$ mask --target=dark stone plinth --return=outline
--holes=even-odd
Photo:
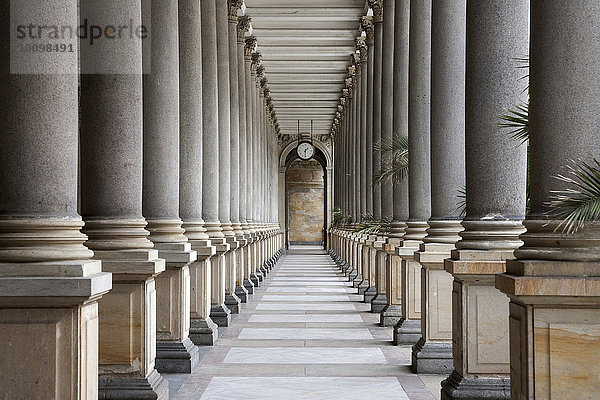
[[[156,370],[162,373],[191,373],[197,365],[199,361],[199,353],[198,349],[188,337],[183,342],[157,342],[155,365]]]

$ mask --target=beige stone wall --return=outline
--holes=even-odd
[[[290,242],[320,242],[323,240],[324,216],[324,182],[323,169],[319,163],[315,161],[305,161],[297,160],[292,163],[287,173],[288,191],[288,215],[289,237]]]

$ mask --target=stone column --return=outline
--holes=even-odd
[[[257,129],[257,117],[256,73],[260,63],[261,57],[260,53],[254,52],[256,45],[256,38],[252,37],[246,40],[246,51],[250,53],[250,68],[247,77],[247,92],[251,121],[251,129],[252,133],[248,138],[249,141],[247,145],[250,158],[251,169],[249,167],[248,182],[250,185],[249,197],[250,213],[252,222],[251,226],[252,242],[251,248],[249,255],[250,277],[256,288],[263,279],[262,273],[257,267],[258,229],[256,209],[257,201],[256,202],[257,189],[255,179],[257,169],[258,171],[256,153],[258,150],[256,142]]]
[[[253,252],[253,267],[258,278],[262,281],[266,272],[262,269],[261,260],[262,238],[263,234],[262,227],[260,203],[261,192],[260,187],[260,179],[261,169],[260,156],[262,148],[260,143],[261,127],[262,122],[261,117],[262,100],[260,94],[260,82],[264,76],[264,67],[260,65],[261,57],[260,53],[253,53],[253,60],[255,73],[253,77],[253,96],[254,100],[253,107],[254,116],[253,121],[254,125],[253,130],[253,163],[254,165],[252,179],[254,189],[253,194],[254,204],[253,208],[254,218],[254,228],[256,232],[256,241]]]
[[[127,40],[123,40],[113,47],[82,46],[81,70],[93,72],[81,76],[80,166],[81,211],[86,223],[85,231],[90,237],[86,244],[94,253],[94,257],[103,261],[103,270],[113,273],[113,291],[99,300],[99,397],[107,399],[129,397],[141,390],[145,395],[160,398],[168,398],[168,382],[155,370],[156,340],[156,304],[155,277],[165,269],[165,260],[158,258],[158,252],[147,238],[146,221],[142,216],[142,38],[136,36]],[[114,1],[102,1],[85,4],[80,11],[92,24],[101,25],[107,20],[113,23],[124,20],[124,16],[135,24],[142,24],[142,3],[125,3]],[[128,58],[115,61],[117,54],[128,53]]]
[[[374,75],[374,30],[373,17],[369,16],[361,17],[361,28],[365,35],[365,43],[367,47],[366,58],[366,69],[363,73],[366,80],[366,159],[365,165],[366,183],[366,214],[373,215],[373,153],[373,97]],[[373,246],[375,237],[370,235],[366,238],[364,248],[365,253],[363,267],[363,277],[367,284],[365,289],[361,290],[364,296],[364,302],[369,304],[376,294],[375,283],[375,264],[373,255],[375,251]]]
[[[248,260],[248,256],[250,239],[250,232],[247,220],[247,207],[248,192],[247,177],[248,165],[247,160],[249,157],[247,149],[247,135],[251,134],[247,122],[248,118],[247,113],[248,111],[246,89],[246,68],[250,69],[245,62],[245,34],[250,28],[250,17],[238,17],[237,34],[237,63],[238,85],[239,111],[239,217],[243,234],[243,238],[238,239],[242,246],[238,259],[239,280],[240,278],[239,286],[244,288],[245,292],[236,288],[236,292],[243,302],[247,302],[249,294],[253,294],[254,290],[250,280]]]
[[[202,114],[202,70],[200,2],[193,0],[179,1],[179,81],[180,143],[179,210],[186,236],[198,256],[198,260],[190,265],[191,290],[190,295],[190,339],[197,345],[213,345],[217,339],[217,325],[209,318],[211,303],[211,271],[210,258],[216,253],[206,232],[203,217],[203,135],[198,134],[203,131]]]
[[[367,64],[366,75],[367,83],[366,87],[367,91],[367,97],[366,101],[367,109],[366,132],[366,187],[367,191],[366,200],[366,213],[373,215],[373,190],[372,186],[373,170],[373,153],[372,149],[373,145],[373,97],[374,75],[374,30],[373,17],[366,16],[361,18],[361,28],[366,34],[367,56]]]
[[[572,232],[548,218],[548,202],[554,199],[553,192],[576,188],[574,184],[556,179],[557,175],[572,177],[569,166],[587,164],[597,168],[596,161],[600,148],[598,132],[599,81],[595,76],[600,65],[597,37],[600,8],[597,2],[566,4],[555,1],[541,3],[531,2],[530,82],[531,86],[530,175],[530,210],[524,224],[528,231],[520,237],[524,243],[515,253],[517,259],[508,261],[506,274],[496,275],[495,286],[510,297],[509,313],[511,399],[543,398],[595,398],[600,387],[597,364],[600,330],[599,292],[598,288],[599,230],[598,222],[589,223]]]
[[[221,201],[220,196],[220,145],[223,140],[219,138],[226,131],[219,126],[221,122],[226,123],[228,129],[229,115],[226,119],[218,109],[227,107],[222,100],[219,106],[219,81],[225,79],[218,74],[217,28],[217,5],[215,0],[202,0],[202,10],[201,14],[202,26],[202,63],[203,149],[203,212],[206,226],[211,243],[216,246],[216,253],[211,259],[211,319],[220,326],[228,326],[230,319],[230,311],[225,304],[225,264],[224,253],[229,250],[229,245],[225,241],[224,229],[219,219],[220,215],[221,205],[228,206],[230,202]]]
[[[457,208],[457,196],[465,181],[464,170],[465,114],[464,101],[465,51],[466,41],[465,36],[466,2],[442,0],[434,2],[432,7],[431,54],[431,178],[431,202],[432,214],[426,236],[414,258],[422,265],[422,294],[421,325],[422,337],[413,348],[413,370],[428,373],[448,373],[452,364],[452,276],[444,270],[444,259],[448,258],[459,238],[458,233],[462,230],[460,212]]]
[[[0,310],[0,385],[3,397],[10,399],[66,398],[81,399],[98,398],[98,299],[111,289],[111,274],[102,271],[101,261],[92,259],[93,253],[83,245],[87,237],[80,232],[83,222],[77,211],[78,121],[78,47],[76,38],[71,42],[74,52],[40,56],[10,50],[13,43],[28,44],[7,33],[12,19],[50,25],[60,21],[71,26],[79,25],[77,3],[69,1],[50,0],[36,3],[3,1],[2,21],[7,32],[0,41],[3,56],[1,61],[0,88],[6,99],[0,107],[0,184],[2,188],[0,199]]]
[[[368,49],[366,39],[362,37],[357,38],[356,46],[359,53],[359,57],[360,73],[359,77],[360,81],[357,96],[360,96],[359,140],[358,145],[359,151],[358,156],[360,160],[360,167],[357,172],[360,177],[360,195],[361,215],[368,213],[367,202],[367,197],[370,196],[371,188],[367,186],[367,153],[370,153],[367,146],[367,113],[368,59]],[[360,277],[357,277],[357,286],[359,294],[363,294],[369,286],[368,273],[368,248],[366,244],[367,235],[361,235],[359,239],[360,255],[359,253],[361,269],[360,272]]]
[[[394,72],[393,68],[394,60],[394,50],[395,28],[394,24],[395,12],[395,0],[384,0],[383,5],[385,16],[383,24],[382,62],[381,119],[382,142],[391,142],[394,133],[393,129],[394,111],[393,104],[394,86],[393,88]],[[390,231],[386,231],[383,249],[387,256],[385,264],[382,264],[380,272],[382,285],[376,301],[382,306],[380,322],[382,326],[394,326],[398,321],[401,315],[399,314],[400,308],[390,307],[387,278],[390,270],[392,261],[398,262],[395,252],[395,248],[399,241],[398,237],[390,242]],[[393,217],[393,180],[381,183],[382,197],[382,216],[385,220],[392,221]],[[391,160],[389,156],[382,156],[382,168],[387,170],[391,165]],[[394,254],[394,260],[391,259]]]
[[[357,41],[357,46],[360,57],[360,94],[360,145],[360,151],[359,155],[360,159],[360,169],[358,172],[360,175],[360,184],[361,190],[360,194],[361,214],[368,214],[367,201],[368,193],[372,190],[367,185],[367,153],[369,153],[367,146],[367,121],[368,117],[367,113],[368,104],[367,106],[368,76],[368,49],[365,38],[360,37]]]
[[[151,9],[154,25],[150,54],[144,57],[144,62],[151,62],[147,67],[152,72],[143,76],[143,174],[142,211],[148,222],[149,239],[153,242],[159,256],[166,261],[166,271],[156,278],[157,338],[156,369],[160,372],[169,373],[184,372],[191,373],[199,361],[198,350],[189,338],[190,320],[190,280],[189,265],[196,260],[197,256],[184,233],[179,213],[179,61],[178,34],[178,4],[174,2],[152,2]]]
[[[394,55],[394,20],[395,0],[383,0],[384,21],[381,24],[381,77],[380,90],[381,102],[380,106],[381,142],[388,142],[392,139],[393,133],[393,105]],[[381,183],[381,198],[382,218],[391,220],[393,216],[393,189],[392,180]],[[390,159],[386,157],[382,157],[381,162],[382,169],[387,169],[391,164]]]
[[[237,95],[237,79],[234,85],[231,84],[232,76],[231,71],[234,66],[230,61],[231,43],[236,41],[235,25],[229,22],[230,11],[234,9],[236,14],[238,9],[234,6],[230,7],[230,0],[216,0],[217,14],[217,56],[218,78],[219,141],[219,218],[229,249],[223,253],[225,265],[225,290],[226,294],[225,303],[228,309],[233,313],[239,313],[241,301],[235,293],[236,283],[237,255],[236,251],[238,246],[235,236],[232,220],[232,203],[238,202],[239,190],[237,183],[233,185],[234,180],[233,171],[237,167],[236,162],[238,149],[235,145],[239,137],[238,115],[233,115],[235,111],[232,105],[233,97]],[[230,39],[230,32],[233,28],[234,36]]]
[[[254,80],[255,64],[253,61],[253,52],[256,45],[256,37],[250,37],[245,39],[245,53],[244,57],[245,63],[245,86],[247,110],[246,115],[246,122],[247,134],[246,138],[247,160],[247,169],[246,173],[247,189],[247,200],[246,209],[250,244],[247,253],[247,274],[250,282],[246,282],[245,286],[250,293],[254,293],[254,287],[258,287],[261,278],[255,273],[256,269],[254,261],[256,234],[254,227],[254,208],[255,204],[254,197],[254,187],[252,179],[254,170],[254,146],[253,142],[254,128]]]
[[[354,197],[356,221],[359,222],[362,216],[361,203],[361,159],[361,89],[360,85],[362,72],[361,71],[359,47],[363,38],[357,38],[355,45],[356,50],[353,54],[352,59],[354,70],[353,105],[353,124],[354,130],[352,151],[354,163],[352,176],[355,189],[353,193]],[[359,252],[362,252],[361,245],[359,240],[360,235],[353,232],[352,237],[354,253],[353,258],[356,271],[353,280],[353,287],[357,287],[363,281],[362,268],[362,257],[359,256]]]
[[[402,259],[396,252],[396,247],[400,246],[402,238],[405,232],[408,215],[408,178],[399,182],[393,181],[393,217],[387,245],[388,255],[388,267],[386,271],[386,290],[388,303],[382,314],[380,321],[383,326],[395,326],[402,317]],[[408,137],[408,86],[410,5],[410,1],[397,1],[394,8],[393,86],[392,112],[393,124],[392,132],[394,135]]]
[[[369,4],[373,11],[374,34],[373,51],[374,56],[373,67],[373,79],[372,142],[373,147],[372,154],[372,171],[374,175],[381,171],[381,152],[373,148],[381,141],[381,113],[382,69],[383,37],[383,0],[368,0]],[[373,193],[373,216],[377,219],[382,219],[381,186],[377,185],[372,185]]]
[[[361,176],[360,172],[361,166],[360,154],[361,150],[360,143],[360,130],[361,126],[360,122],[361,112],[361,91],[360,87],[361,77],[360,55],[356,52],[353,54],[354,76],[354,84],[353,88],[354,96],[354,121],[353,150],[354,166],[353,171],[354,189],[354,205],[356,221],[360,221],[362,215],[361,204],[361,190],[360,180]]]
[[[515,398],[509,392],[509,299],[494,287],[494,274],[506,271],[505,260],[513,257],[514,250],[522,244],[518,236],[524,232],[521,221],[525,214],[527,163],[525,146],[521,146],[497,125],[499,114],[526,99],[526,83],[519,80],[526,72],[517,68],[513,56],[505,58],[506,54],[526,55],[528,51],[528,29],[529,1],[501,2],[484,1],[476,3],[469,2],[466,10],[467,43],[466,114],[478,116],[466,123],[466,146],[467,168],[466,172],[467,206],[463,232],[451,259],[446,260],[446,270],[454,275],[453,292],[453,343],[454,370],[442,386],[442,396],[447,399],[468,397],[500,399]]]
[[[427,221],[431,215],[430,135],[431,27],[431,0],[410,0],[409,55],[409,72],[408,119],[409,163],[412,167],[409,171],[409,218],[403,240],[395,251],[402,259],[402,297],[403,317],[394,328],[394,344],[410,344],[421,337],[420,313],[411,308],[421,300],[420,264],[414,259],[414,252],[419,249],[428,227]]]

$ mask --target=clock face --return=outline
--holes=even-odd
[[[314,153],[314,147],[308,142],[303,142],[298,145],[297,149],[297,153],[300,158],[304,160],[308,160],[313,157]]]

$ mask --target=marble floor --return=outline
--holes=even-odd
[[[213,347],[201,348],[202,358],[200,364],[191,375],[165,375],[170,383],[170,398],[176,400],[204,399],[208,400],[251,399],[261,400],[326,399],[352,400],[389,399],[433,400],[439,397],[439,382],[444,378],[440,376],[419,376],[410,372],[410,347],[396,347],[391,344],[391,329],[378,326],[378,316],[369,312],[369,305],[361,302],[361,298],[322,250],[304,247],[289,250],[227,329],[222,330],[218,343]]]

